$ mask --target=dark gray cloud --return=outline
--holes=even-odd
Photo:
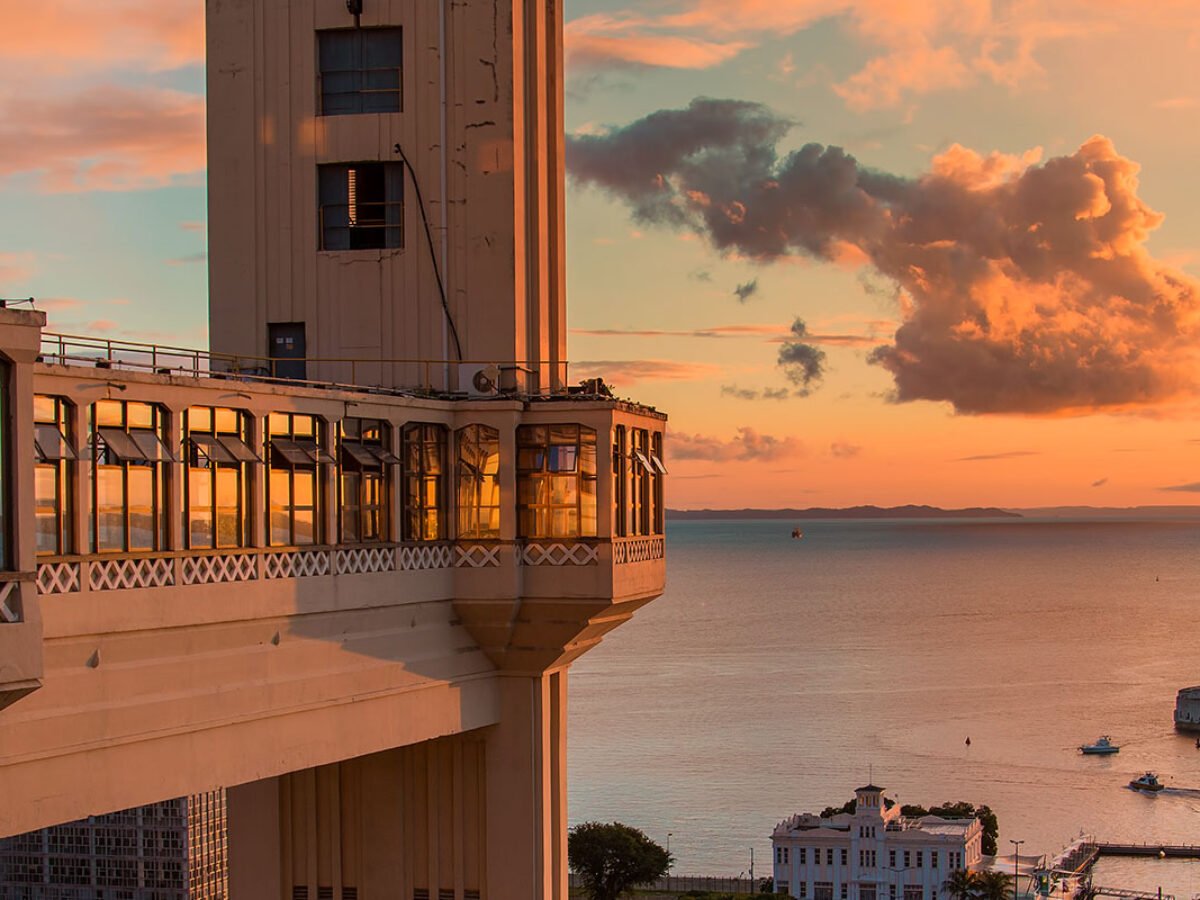
[[[1094,481],[1091,485],[1091,487],[1096,488],[1103,487],[1108,483],[1109,479],[1106,477]]]
[[[842,441],[837,441],[830,444],[830,452],[833,457],[840,459],[849,459],[858,456],[862,451],[862,446]]]
[[[960,412],[1048,414],[1146,406],[1197,390],[1197,350],[1200,346],[1200,282],[1149,255],[1144,243],[1163,218],[1138,198],[1137,164],[1119,155],[1108,138],[1093,136],[1074,153],[1037,164],[1034,157],[982,156],[955,144],[936,158],[930,172],[911,179],[869,169],[841,148],[811,143],[784,155],[776,149],[794,123],[759,103],[699,98],[683,109],[663,110],[602,134],[570,136],[568,166],[575,182],[603,190],[629,207],[636,221],[700,233],[719,251],[765,262],[797,255],[861,265],[894,288],[904,319],[888,343],[875,349],[869,359],[893,375],[895,401],[945,400]],[[780,357],[806,389],[823,368],[811,342],[798,341]]]
[[[721,395],[749,401],[762,399],[771,400],[780,400],[788,398],[791,392],[785,388],[778,389],[766,388],[761,390],[742,388],[736,385],[722,385],[721,390]]]
[[[757,278],[750,281],[739,284],[735,287],[733,292],[740,303],[745,303],[759,293],[759,283]]]
[[[1200,493],[1200,482],[1193,482],[1182,484],[1162,487],[1158,490],[1174,492]]]
[[[792,339],[783,343],[778,352],[778,365],[783,369],[786,376],[797,388],[796,394],[805,396],[818,386],[824,375],[826,356],[825,352],[805,340],[808,336],[806,323],[797,317],[792,324]]]
[[[750,427],[741,427],[733,438],[725,440],[712,436],[672,432],[670,436],[671,458],[676,459],[685,459],[719,461],[772,461],[800,455],[803,451],[803,445],[793,437],[778,437],[761,433]]]

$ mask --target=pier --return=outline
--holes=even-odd
[[[1200,845],[1141,844],[1125,843],[1102,843],[1095,843],[1096,856],[1156,857],[1161,858],[1181,858],[1200,859]]]

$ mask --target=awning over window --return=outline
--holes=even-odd
[[[633,457],[642,467],[647,473],[652,473],[654,470],[648,457],[641,450],[632,450]]]
[[[123,429],[112,427],[102,427],[97,429],[98,436],[102,439],[108,450],[122,462],[145,462],[150,461],[143,450],[136,444],[130,434]]]
[[[272,438],[270,443],[273,460],[287,466],[310,466],[316,464],[334,464],[335,460],[325,451],[319,448],[314,441],[299,441],[283,438]]]
[[[360,469],[381,470],[383,465],[382,461],[370,451],[368,447],[358,443],[346,441],[340,444],[343,464],[347,464]]]
[[[256,462],[261,463],[262,459],[255,453],[253,449],[240,438],[232,435],[217,435],[217,440],[232,456],[238,462],[243,463]]]
[[[154,432],[145,430],[131,430],[129,434],[133,441],[143,453],[146,460],[152,462],[173,462],[177,461],[170,451]]]
[[[39,462],[56,462],[62,460],[77,460],[78,454],[57,426],[49,423],[37,423],[35,427],[35,448]]]
[[[189,441],[193,447],[211,461],[217,463],[228,463],[232,464],[238,462],[230,451],[211,434],[194,434],[189,436]]]
[[[655,469],[660,473],[664,475],[669,474],[668,471],[660,457],[656,455],[651,455],[651,461]]]
[[[402,461],[395,455],[386,449],[380,446],[367,444],[363,446],[379,459],[383,465],[400,465]]]

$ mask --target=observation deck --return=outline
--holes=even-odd
[[[598,392],[444,392],[417,378],[410,390],[283,379],[262,366],[188,350],[42,334],[43,313],[0,309],[6,432],[0,438],[6,542],[0,584],[0,753],[0,835],[165,798],[248,782],[497,724],[501,719],[504,677],[538,678],[561,670],[662,590],[665,576],[663,414]],[[411,370],[430,373],[445,363],[420,363]]]

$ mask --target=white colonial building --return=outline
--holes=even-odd
[[[904,818],[898,804],[888,806],[881,787],[870,785],[856,789],[856,811],[823,818],[815,814],[796,814],[778,824],[772,835],[776,892],[805,900],[935,900],[947,896],[944,886],[952,871],[979,867],[981,856],[982,823],[976,818],[948,819],[935,816]]]

